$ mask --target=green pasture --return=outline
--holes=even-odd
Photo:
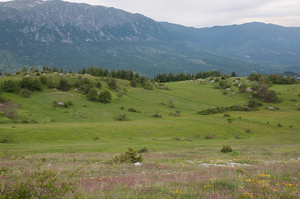
[[[192,148],[212,146],[233,145],[247,146],[260,145],[283,145],[300,144],[300,112],[292,99],[300,100],[300,85],[273,85],[270,89],[281,92],[282,103],[265,103],[258,111],[248,112],[227,112],[236,119],[230,125],[222,114],[208,115],[198,115],[199,110],[221,106],[244,105],[249,99],[249,94],[238,93],[238,87],[232,87],[237,94],[233,96],[229,90],[227,95],[223,95],[223,90],[212,88],[219,83],[210,84],[207,79],[203,85],[195,81],[172,82],[163,84],[170,90],[155,88],[151,90],[146,90],[140,87],[136,88],[130,87],[130,81],[116,80],[120,90],[126,89],[125,94],[119,102],[116,95],[117,91],[109,89],[105,81],[101,78],[84,75],[92,82],[100,81],[103,87],[97,91],[109,90],[113,97],[110,103],[102,103],[88,100],[86,96],[71,89],[67,92],[46,88],[42,91],[36,92],[29,98],[22,98],[17,94],[2,92],[3,96],[18,104],[18,118],[12,120],[0,115],[0,139],[8,136],[13,143],[0,143],[0,152],[7,151],[18,154],[55,153],[90,152],[122,152],[130,146],[134,148],[141,148],[145,146],[156,151],[171,151]],[[54,108],[52,104],[54,100],[63,102],[72,101],[74,105],[67,108],[60,107]],[[12,77],[1,77],[0,82],[10,79],[19,80],[24,76],[20,74]],[[130,121],[117,121],[114,117],[125,113]],[[60,76],[54,73],[46,74],[54,82],[58,82]],[[74,83],[78,75],[72,76],[68,73],[67,77],[68,81]],[[211,140],[203,139],[207,133],[215,135],[215,139]],[[153,118],[151,115],[158,111],[162,118]],[[128,112],[128,108],[134,108],[142,113]],[[180,116],[176,117],[168,115],[175,112],[180,111]],[[267,110],[268,106],[278,107],[278,110]],[[176,108],[169,108],[170,98]],[[30,123],[21,123],[25,118]],[[241,139],[233,138],[237,133]],[[245,81],[245,77],[240,79],[241,83]],[[29,121],[38,121],[33,124]],[[246,134],[247,129],[252,131]],[[279,123],[283,126],[278,128]],[[123,106],[124,110],[119,109]]]

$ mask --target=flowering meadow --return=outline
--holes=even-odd
[[[279,151],[277,147],[245,148],[241,146],[236,148],[230,153],[221,153],[218,147],[204,147],[186,150],[167,152],[153,152],[143,153],[143,161],[141,166],[136,166],[132,163],[112,164],[107,164],[106,161],[119,154],[103,153],[86,153],[44,154],[26,156],[19,156],[7,152],[0,162],[1,182],[1,193],[0,198],[159,198],[163,199],[174,198],[223,198],[300,198],[300,160],[299,153],[295,150],[291,152],[270,152],[270,150]],[[292,145],[290,149],[297,149],[300,145]]]

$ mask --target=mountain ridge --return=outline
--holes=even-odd
[[[240,25],[224,26],[216,26],[209,28],[196,28],[161,22],[157,22],[140,14],[133,14],[119,9],[75,3],[58,0],[51,1],[33,0],[18,0],[7,2],[0,2],[0,57],[2,61],[0,65],[0,70],[10,71],[19,69],[25,65],[28,66],[33,65],[40,68],[44,65],[61,67],[65,70],[82,68],[89,65],[113,68],[132,69],[146,75],[153,75],[159,72],[197,72],[201,70],[219,70],[224,73],[230,73],[234,70],[242,75],[246,75],[254,71],[266,73],[271,73],[289,71],[300,73],[300,28],[288,28],[276,25],[255,22]]]

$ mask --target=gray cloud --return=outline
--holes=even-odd
[[[69,0],[72,2],[82,2],[94,5],[101,5],[109,7],[113,7],[133,13],[139,13],[158,21],[167,21],[167,22],[196,27],[209,27],[217,25],[224,25],[239,24],[256,21],[276,24],[284,26],[295,26],[300,27],[300,0],[219,0],[211,0],[207,1],[201,0],[174,0],[170,1],[164,0],[89,0]]]

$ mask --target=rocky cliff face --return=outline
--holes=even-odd
[[[94,6],[86,4],[71,3],[58,0],[51,1],[35,0],[15,0],[17,1],[5,2],[0,3],[0,26],[3,36],[0,40],[1,43],[12,43],[17,42],[18,44],[31,43],[45,43],[64,42],[71,43],[78,40],[91,41],[119,40],[126,41],[150,41],[162,39],[163,33],[163,28],[153,20],[139,14],[132,14],[121,10],[99,6]],[[5,36],[5,33],[9,33],[9,36]]]

